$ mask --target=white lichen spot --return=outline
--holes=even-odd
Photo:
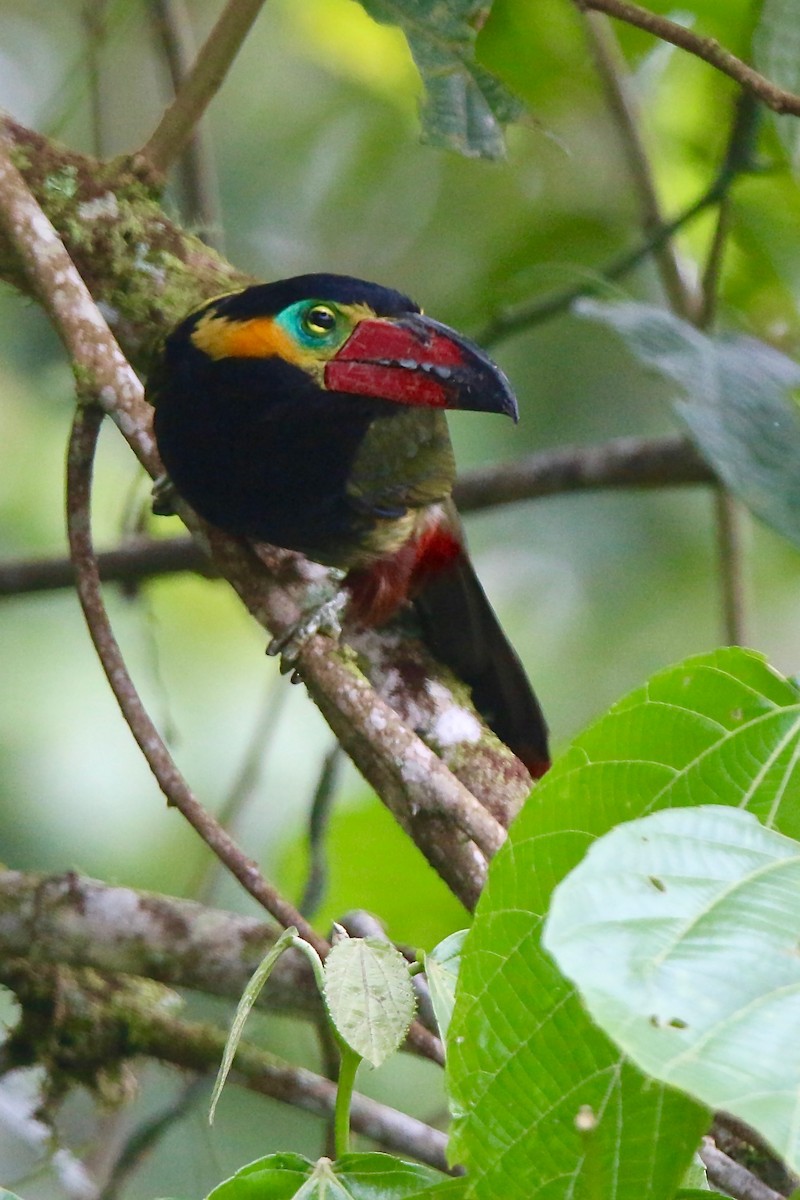
[[[149,247],[144,243],[138,243],[135,249],[134,262],[134,267],[139,270],[155,279],[157,283],[161,284],[165,283],[166,275],[165,269],[156,265],[148,260]]]
[[[30,215],[30,230],[32,235],[39,241],[47,244],[56,242],[60,246],[56,235],[52,225],[46,216],[42,211],[38,211]]]
[[[97,308],[106,322],[111,326],[115,325],[118,322],[120,314],[117,308],[103,300],[97,301]]]
[[[77,215],[84,220],[93,220],[99,217],[107,217],[115,220],[119,215],[119,206],[114,192],[108,191],[101,196],[89,201],[82,202],[77,209]]]
[[[474,714],[465,709],[458,706],[452,706],[440,714],[433,723],[432,734],[438,745],[444,748],[465,743],[473,744],[479,741],[481,736],[481,726]]]
[[[372,709],[368,718],[369,725],[378,732],[382,732],[387,727],[387,721],[383,712],[377,709]]]

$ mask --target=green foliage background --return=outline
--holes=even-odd
[[[478,57],[526,102],[530,114],[511,130],[506,162],[471,161],[419,144],[420,83],[400,32],[374,23],[352,0],[270,0],[209,117],[219,176],[226,252],[237,265],[267,279],[321,269],[367,276],[406,290],[433,315],[470,333],[501,306],[585,280],[641,237],[636,199],[577,12],[564,0],[498,0],[478,40]],[[669,492],[563,497],[473,516],[467,526],[478,568],[547,708],[557,746],[657,668],[720,643],[722,632],[711,497],[703,488]],[[125,729],[89,646],[75,598],[67,593],[3,599],[0,626],[0,856],[16,869],[81,870],[103,878],[180,894],[192,891],[206,862],[193,837],[165,806]],[[172,734],[178,760],[203,799],[218,809],[232,784],[266,703],[280,704],[264,744],[262,771],[236,833],[296,897],[302,885],[304,821],[329,735],[301,689],[288,689],[263,654],[263,639],[222,583],[180,578],[151,584],[134,599],[111,595],[112,617],[146,700]],[[607,328],[566,315],[493,348],[520,398],[521,426],[463,413],[451,421],[461,469],[559,445],[674,429],[665,385],[646,376]],[[42,313],[0,293],[0,553],[3,559],[63,553],[62,458],[71,412],[71,378]],[[754,334],[795,354],[800,330],[794,298],[800,266],[800,200],[776,135],[767,130],[762,147],[774,170],[741,180],[734,189],[719,324]],[[393,936],[427,948],[464,922],[462,913],[354,774],[348,774],[334,818],[332,882],[322,919],[359,904],[383,915]],[[723,152],[735,88],[711,69],[636,32],[619,30],[642,110],[642,128],[667,215],[680,210],[708,186]],[[81,0],[0,0],[0,105],[22,121],[90,151],[89,70]],[[320,1130],[313,1119],[229,1093],[212,1136],[195,1115],[178,1125],[126,1195],[198,1194],[247,1158],[279,1149],[314,1153]],[[107,39],[100,58],[102,152],[134,149],[150,133],[169,94],[147,3],[117,0],[106,11]],[[798,667],[797,554],[774,534],[748,524],[749,640],[786,674]],[[114,431],[106,429],[98,489],[97,543],[111,546],[147,492]],[[443,1103],[430,1068],[403,1060],[360,1080],[362,1088],[432,1119]],[[753,14],[744,0],[694,2],[697,28],[745,54]],[[299,1061],[313,1060],[312,1037],[290,1021],[272,1021],[262,1037]],[[689,272],[701,270],[713,221],[699,218],[677,239]],[[659,301],[659,287],[649,266],[606,292]],[[157,1107],[176,1089],[177,1081],[151,1068],[138,1110]],[[27,1200],[62,1194],[51,1176],[18,1187]],[[217,16],[218,5],[191,5],[199,41]],[[226,882],[214,891],[214,902],[242,909],[250,903]],[[79,1133],[88,1119],[79,1102],[66,1115]],[[182,210],[177,187],[169,206]]]

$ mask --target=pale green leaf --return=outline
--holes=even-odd
[[[642,363],[678,385],[682,394],[674,399],[674,407],[700,451],[729,489],[758,517],[800,546],[800,410],[791,397],[800,386],[800,365],[762,341],[741,335],[707,335],[664,310],[639,303],[606,304],[586,299],[577,306],[576,312],[612,326]]]
[[[403,1041],[415,1012],[415,998],[407,962],[393,946],[377,939],[346,938],[335,945],[325,961],[325,1002],[336,1029],[351,1048],[374,1066],[380,1065]]]
[[[503,126],[519,117],[522,107],[500,81],[475,61],[475,45],[477,31],[485,20],[491,5],[482,0],[392,0],[360,0],[366,10],[378,22],[398,25],[404,33],[426,89],[426,97],[422,111],[424,140],[468,156],[501,157],[505,151]]]
[[[446,1039],[453,1008],[462,947],[468,931],[461,930],[450,935],[425,956],[425,971],[429,986],[431,999],[441,1039]]]
[[[556,890],[542,940],[565,974],[575,982],[594,1019],[645,1072],[715,1108],[730,1111],[762,1134],[795,1172],[800,1160],[800,843],[762,826],[752,814],[733,808],[711,807],[667,810],[621,826],[593,844],[586,857]],[[796,731],[792,737],[794,757],[800,749]]]

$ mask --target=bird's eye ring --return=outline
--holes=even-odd
[[[304,326],[309,333],[316,336],[324,336],[329,333],[337,326],[337,313],[329,306],[315,303],[304,316]]]

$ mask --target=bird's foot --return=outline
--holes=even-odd
[[[307,641],[317,633],[324,633],[338,641],[342,631],[341,616],[350,599],[350,593],[345,589],[339,589],[331,598],[313,608],[283,634],[275,637],[270,642],[266,651],[267,655],[272,657],[280,655],[280,673],[291,674],[291,683],[298,683],[302,680],[296,668],[296,663]]]
[[[176,514],[177,491],[168,475],[163,474],[154,481],[151,493],[151,505],[153,514],[157,516],[171,516]]]

